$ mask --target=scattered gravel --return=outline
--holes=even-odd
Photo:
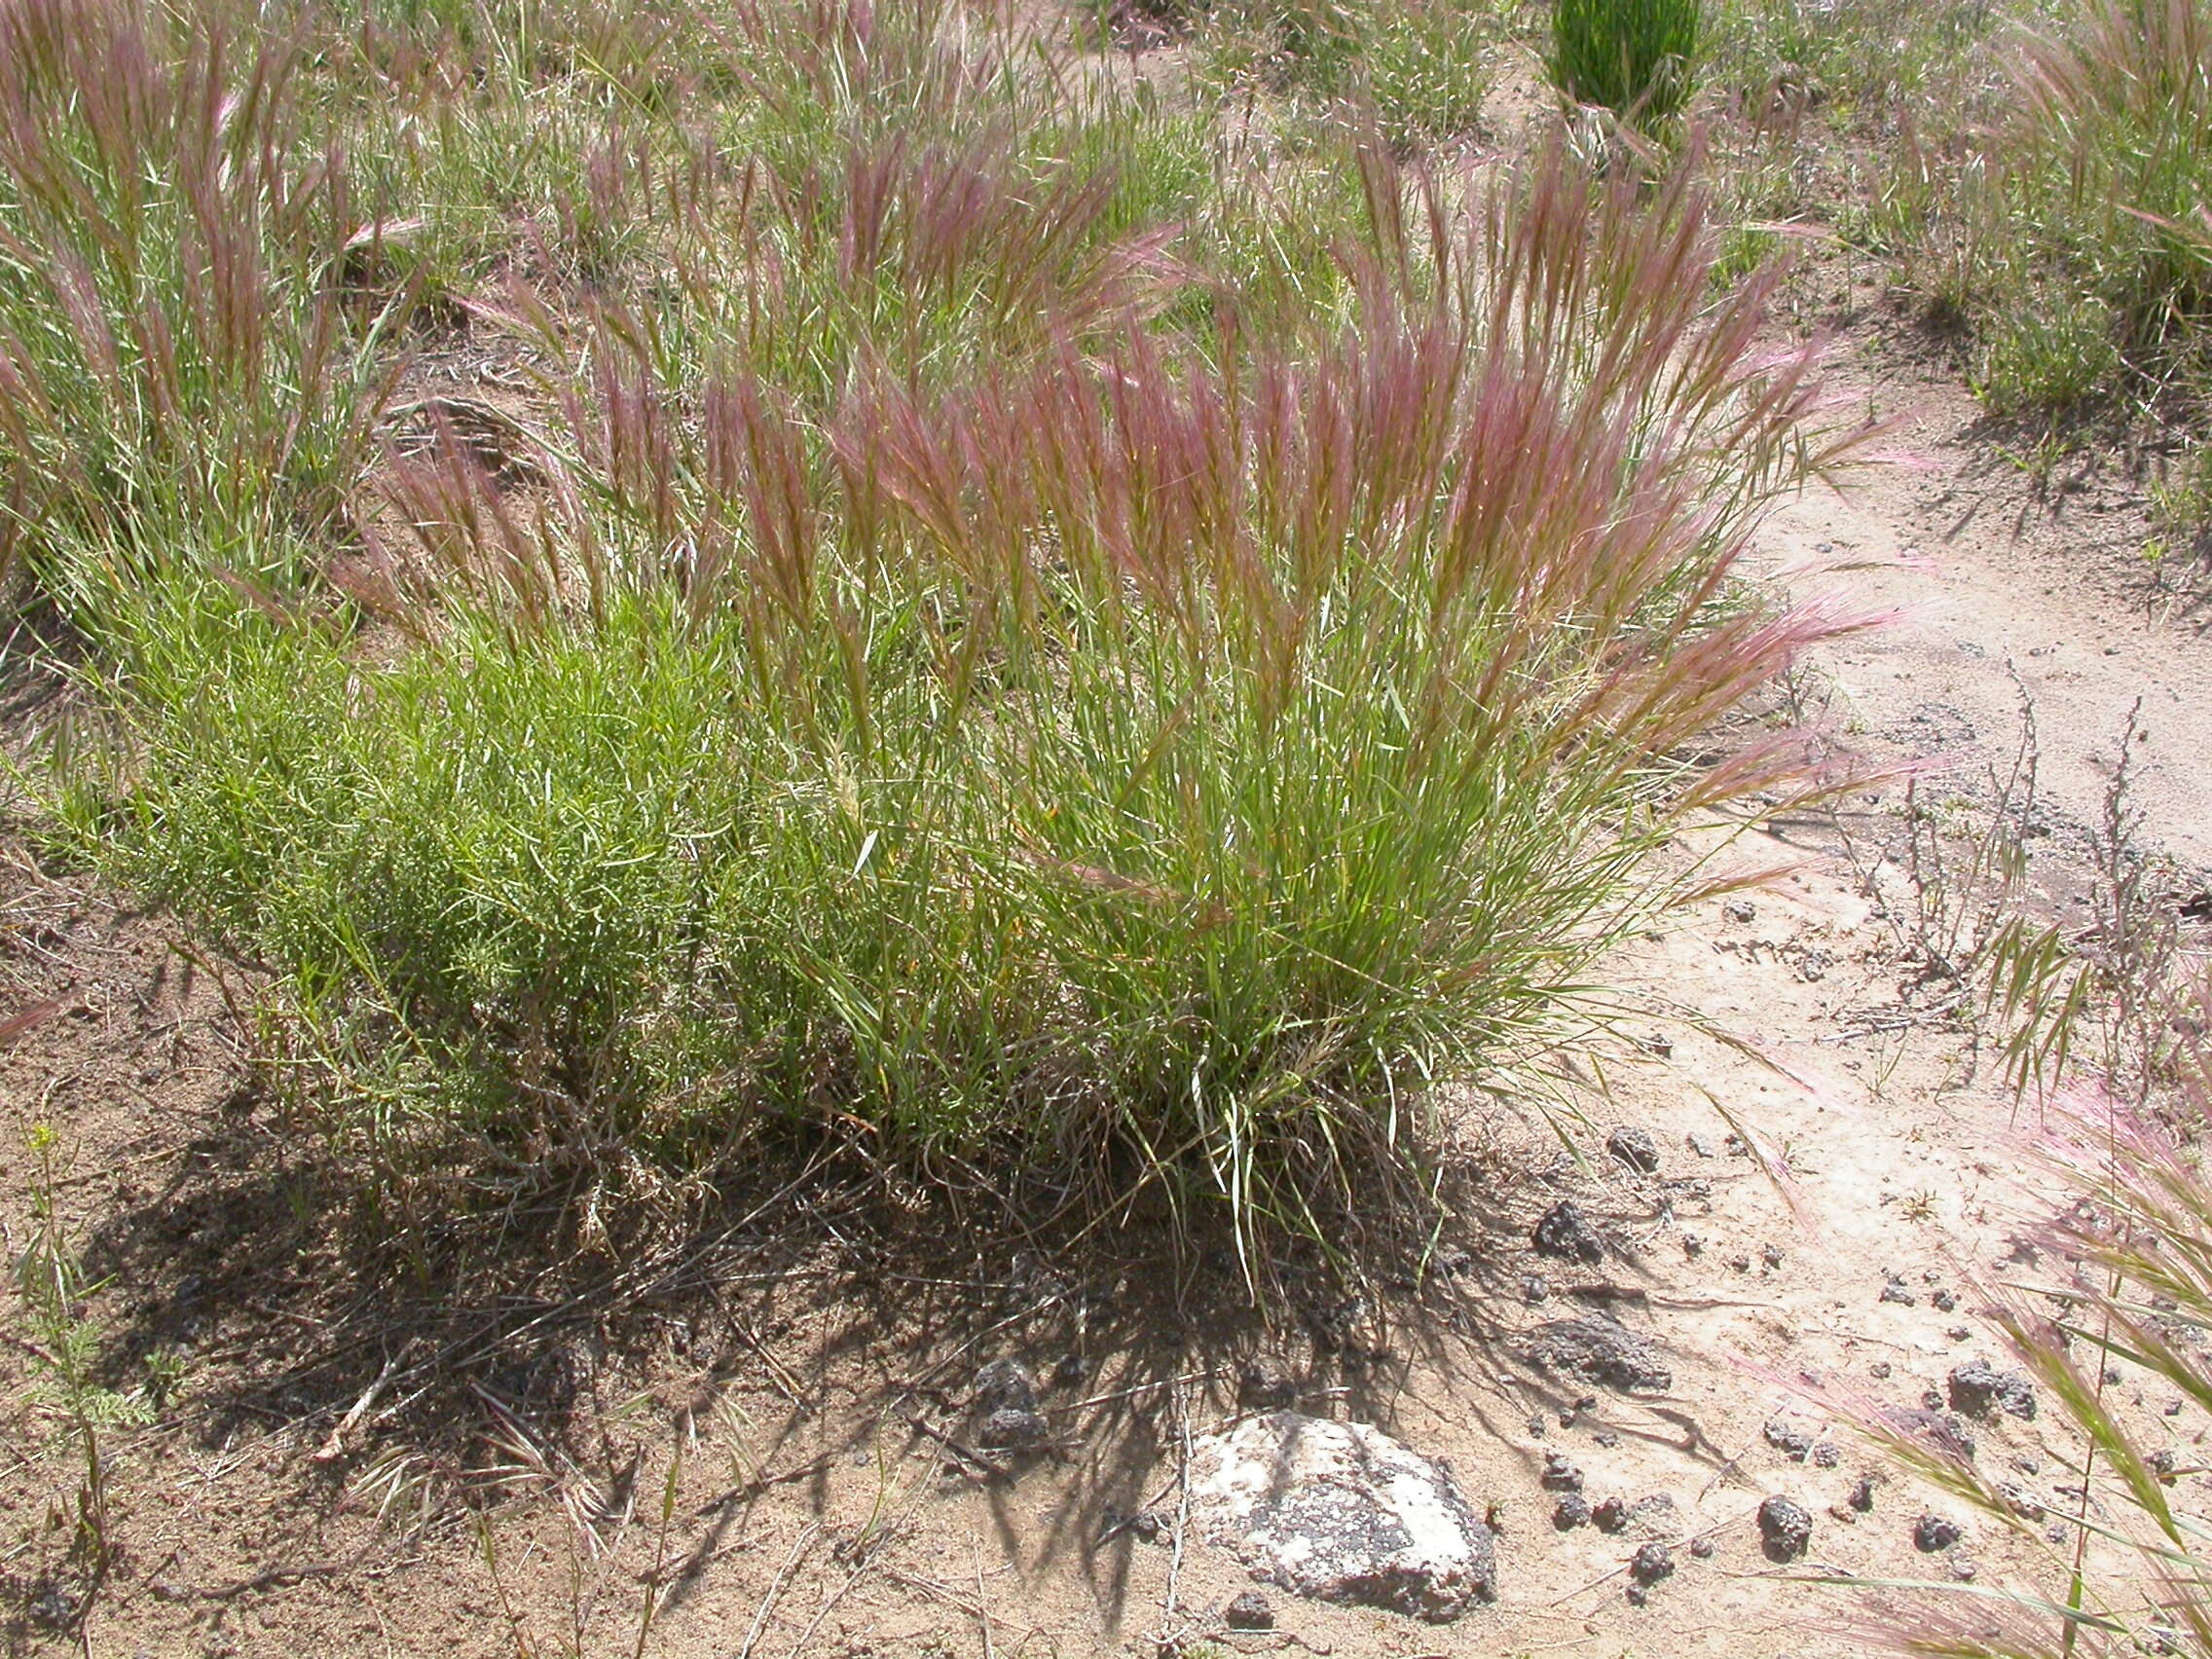
[[[1781,1419],[1773,1419],[1763,1426],[1763,1437],[1769,1446],[1794,1461],[1804,1461],[1813,1450],[1814,1442],[1811,1435]]]
[[[987,1450],[1023,1450],[1036,1447],[1050,1437],[1050,1426],[1037,1411],[1007,1407],[985,1414],[977,1432],[977,1445]]]
[[[2029,1380],[2021,1371],[1999,1372],[1983,1360],[1973,1360],[1953,1368],[1947,1379],[1949,1406],[1971,1417],[1986,1419],[1998,1410],[2023,1420],[2031,1420],[2037,1416],[2037,1397]]]
[[[1595,1314],[1546,1323],[1515,1346],[1528,1361],[1542,1370],[1631,1392],[1665,1392],[1673,1386],[1673,1375],[1652,1343],[1604,1314]]]
[[[1628,1570],[1632,1579],[1638,1584],[1648,1587],[1673,1574],[1677,1567],[1672,1552],[1664,1543],[1653,1541],[1641,1545],[1631,1558]]]
[[[1571,1493],[1581,1492],[1584,1484],[1583,1475],[1564,1454],[1554,1452],[1547,1455],[1539,1483],[1546,1489],[1557,1492]]]

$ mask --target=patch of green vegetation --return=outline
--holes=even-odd
[[[1284,94],[1315,113],[1342,106],[1374,125],[1387,142],[1404,150],[1473,134],[1493,77],[1492,61],[1504,30],[1498,15],[1481,7],[1429,0],[1224,0],[1200,14],[1196,40],[1207,81],[1230,97],[1254,87]]]
[[[582,1233],[666,1206],[762,1139],[839,1137],[915,1169],[987,1158],[1103,1199],[1144,1185],[1334,1244],[1368,1182],[1422,1202],[1437,1081],[1498,1074],[1583,1029],[1584,975],[1611,941],[1687,890],[1646,858],[1714,806],[1805,784],[1783,747],[1700,770],[1684,747],[1827,625],[1748,608],[1729,576],[1750,513],[1812,465],[1810,385],[1753,349],[1759,310],[1687,178],[1603,177],[1554,150],[1476,203],[1400,171],[1391,143],[1443,133],[1473,109],[1486,17],[1444,9],[1273,19],[1270,54],[1310,75],[1282,135],[1184,108],[952,5],[763,4],[727,18],[398,6],[350,32],[317,10],[249,62],[94,0],[29,0],[8,96],[40,114],[0,151],[0,206],[26,281],[0,298],[14,381],[70,393],[16,400],[3,453],[51,602],[79,632],[86,690],[113,717],[107,749],[65,764],[55,829],[81,856],[273,973],[268,1023],[303,1110],[366,1193],[466,1209],[556,1193]],[[457,356],[491,345],[527,371],[472,398],[392,350],[433,314]],[[151,121],[76,93],[129,59]]]
[[[1690,93],[1701,22],[1701,0],[1554,0],[1551,73],[1560,90],[1577,102],[1600,106],[1637,123],[1663,124],[1678,112]]]
[[[1982,159],[1959,183],[1970,203],[1950,231],[1961,240],[1962,303],[1977,336],[1976,380],[1990,405],[2005,412],[2057,412],[2125,396],[2138,403],[2201,406],[2212,362],[2212,224],[2203,217],[2212,199],[2212,15],[2200,0],[2098,0],[2019,48],[2011,64],[2010,111]]]

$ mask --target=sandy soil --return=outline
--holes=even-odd
[[[66,1153],[56,1205],[108,1285],[89,1302],[110,1377],[134,1379],[157,1347],[182,1361],[182,1387],[156,1423],[107,1431],[116,1566],[82,1624],[83,1555],[71,1555],[82,1471],[30,1389],[39,1341],[13,1297],[0,1316],[0,1567],[9,1651],[134,1654],[1087,1655],[1152,1652],[1204,1636],[1236,1652],[1798,1656],[1854,1654],[1850,1599],[1805,1580],[1824,1572],[2006,1582],[2020,1565],[1987,1535],[1928,1558],[1910,1540],[1925,1495],[1877,1475],[1869,1513],[1846,1501],[1870,1458],[1808,1399],[1823,1386],[1911,1409],[1964,1358],[1996,1354],[1971,1314],[2015,1220],[2018,1112],[1967,1033],[1909,999],[1898,941],[1825,826],[1780,822],[1727,857],[1798,867],[1742,906],[1712,903],[1618,965],[1652,1013],[1606,1069],[1577,1159],[1539,1122],[1492,1107],[1464,1126],[1480,1165],[1499,1172],[1488,1222],[1445,1242],[1443,1284],[1356,1306],[1296,1306],[1271,1330],[1241,1310],[1226,1262],[1197,1262],[1179,1283],[1145,1235],[1061,1252],[850,1196],[828,1175],[760,1194],[754,1213],[664,1261],[592,1264],[580,1279],[530,1264],[462,1307],[440,1284],[358,1284],[322,1213],[313,1152],[257,1103],[227,984],[167,925],[40,871],[18,844],[0,877],[0,1014],[46,1011],[0,1049],[0,1222],[13,1256],[32,1228],[24,1129],[51,1121]],[[2201,903],[2212,831],[2212,649],[2185,611],[2144,603],[2137,495],[2107,478],[2042,498],[1945,380],[1868,376],[1865,353],[1844,358],[1858,395],[1903,412],[1899,463],[1780,511],[1763,548],[1788,582],[1897,616],[1828,654],[1803,685],[1856,751],[1972,800],[2016,750],[2022,685],[2036,708],[2048,835],[2038,873],[2059,910],[2079,892],[2129,708],[2143,700],[2135,792],[2175,899]],[[1233,1560],[1175,1528],[1183,1446],[1234,1415],[1237,1367],[1265,1353],[1300,1374],[1306,1410],[1370,1419],[1449,1465],[1501,1528],[1499,1602],[1449,1627],[1274,1597],[1276,1632],[1226,1636],[1215,1614],[1247,1580]],[[1599,1307],[1664,1345],[1675,1381],[1664,1398],[1577,1400],[1515,1357],[1517,1332]],[[958,1449],[974,1371],[1003,1354],[1047,1377],[1051,1452],[1002,1474]],[[1555,1450],[1580,1467],[1589,1498],[1671,1496],[1644,1532],[1555,1531],[1537,1473]],[[1974,1426],[1982,1460],[2055,1503],[2048,1418]],[[1570,1192],[1608,1235],[1609,1260],[1570,1272],[1530,1253],[1532,1219]],[[1751,1511],[1781,1492],[1817,1517],[1808,1559],[1779,1567],[1760,1553]],[[1643,1534],[1714,1544],[1633,1606],[1623,1567]],[[1656,1174],[1632,1174],[1596,1150],[1613,1123],[1647,1127],[1662,1152]],[[1895,830],[1893,782],[1854,801],[1855,840],[1879,849]],[[2142,1397],[2145,1433],[2194,1448],[2207,1423]],[[1769,1426],[1802,1428],[1817,1450],[1801,1460],[1771,1443]]]

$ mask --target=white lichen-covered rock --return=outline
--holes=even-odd
[[[1437,1622],[1456,1618],[1474,1601],[1495,1595],[1493,1537],[1444,1470],[1374,1427],[1277,1411],[1246,1420],[1194,1447],[1192,1513],[1209,1539],[1235,1551],[1255,1575],[1290,1591],[1325,1600],[1385,1607]]]

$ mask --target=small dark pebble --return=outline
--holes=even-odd
[[[1809,1542],[1813,1529],[1813,1517],[1802,1507],[1784,1494],[1774,1494],[1763,1500],[1756,1515],[1765,1553],[1776,1562],[1790,1561],[1802,1554]]]
[[[1606,1138],[1606,1149],[1616,1161],[1636,1172],[1646,1174],[1655,1172],[1659,1165],[1659,1156],[1655,1140],[1647,1129],[1636,1126],[1621,1126],[1613,1129]]]
[[[1604,1449],[1616,1449],[1620,1445],[1619,1435],[1610,1431],[1599,1431],[1593,1437],[1595,1444]]]
[[[2028,1377],[2018,1372],[2000,1372],[1982,1360],[1972,1360],[1953,1368],[1947,1378],[1949,1406],[1969,1416],[1985,1419],[1998,1410],[2024,1420],[2031,1420],[2037,1416],[2037,1397]]]
[[[1591,1519],[1601,1531],[1617,1534],[1627,1527],[1630,1517],[1629,1505],[1624,1499],[1616,1495],[1604,1500],[1591,1511]]]
[[[1763,1437],[1769,1446],[1795,1461],[1803,1461],[1811,1452],[1814,1443],[1810,1435],[1780,1419],[1768,1420],[1763,1429]]]
[[[1546,1432],[1547,1426],[1546,1419],[1540,1414],[1532,1414],[1529,1419],[1527,1424],[1528,1432],[1532,1436],[1541,1436]]]
[[[1740,924],[1749,923],[1755,918],[1756,908],[1752,902],[1747,899],[1738,898],[1725,901],[1722,906],[1722,914],[1727,921]]]
[[[1931,1303],[1938,1310],[1947,1312],[1955,1309],[1957,1306],[1957,1295],[1946,1289],[1937,1289],[1931,1295]]]
[[[1893,1375],[1893,1367],[1891,1363],[1886,1361],[1878,1361],[1869,1366],[1869,1376],[1878,1381],[1888,1380]]]
[[[1812,1448],[1811,1460],[1815,1466],[1825,1469],[1836,1467],[1840,1461],[1840,1451],[1832,1442],[1820,1442]]]
[[[1232,1630],[1266,1631],[1274,1627],[1274,1613],[1269,1597],[1257,1590],[1247,1589],[1235,1594],[1223,1607],[1222,1618],[1225,1625]]]
[[[981,1448],[997,1450],[1022,1450],[1036,1447],[1050,1436],[1049,1424],[1038,1412],[1014,1407],[1006,1407],[986,1414],[977,1432],[977,1442]]]
[[[1701,1534],[1691,1540],[1688,1547],[1691,1555],[1700,1560],[1712,1558],[1715,1552],[1715,1545],[1710,1537]]]
[[[1933,1387],[1923,1390],[1919,1401],[1923,1410],[1932,1413],[1940,1413],[1945,1405],[1945,1395],[1940,1391]]]
[[[1602,1262],[1604,1255],[1604,1242],[1572,1199],[1563,1199],[1541,1218],[1532,1233],[1533,1247],[1541,1254],[1592,1263]]]
[[[1592,1518],[1591,1506],[1579,1493],[1569,1493],[1559,1499],[1553,1511],[1552,1523],[1556,1530],[1563,1531],[1573,1530],[1589,1524]]]
[[[2044,1506],[2025,1489],[2011,1483],[2000,1482],[1996,1490],[2009,1511],[2032,1521],[2041,1521],[2046,1512]]]
[[[1035,1414],[1037,1407],[1036,1388],[1028,1373],[1014,1359],[1002,1357],[982,1366],[977,1374],[974,1385],[975,1410],[984,1417],[1006,1410]]]
[[[1700,1236],[1693,1234],[1684,1233],[1681,1241],[1685,1255],[1693,1258],[1701,1254],[1705,1247],[1705,1240]]]
[[[2162,1409],[2163,1415],[2170,1418],[2179,1416],[2184,1408],[2183,1400],[2176,1398],[2167,1402]]]
[[[1746,1255],[1739,1254],[1730,1258],[1727,1264],[1732,1271],[1740,1273],[1749,1272],[1751,1266],[1751,1259]]]
[[[1582,1474],[1564,1454],[1552,1453],[1546,1456],[1544,1467],[1540,1477],[1540,1484],[1548,1490],[1570,1493],[1581,1491],[1584,1483]]]
[[[1963,1582],[1971,1582],[1975,1578],[1977,1570],[1975,1564],[1972,1560],[1961,1557],[1953,1560],[1950,1565],[1950,1571],[1953,1578]]]
[[[1531,1274],[1524,1277],[1522,1289],[1524,1301],[1530,1305],[1540,1304],[1550,1297],[1550,1287],[1547,1280],[1541,1275]]]
[[[1955,1343],[1961,1343],[1971,1340],[1972,1334],[1971,1330],[1962,1326],[1955,1326],[1947,1329],[1945,1333],[1948,1340]]]
[[[1925,1513],[1916,1520],[1913,1531],[1913,1540],[1916,1548],[1925,1553],[1934,1553],[1949,1548],[1958,1542],[1962,1534],[1958,1524],[1947,1518],[1931,1513]]]
[[[1629,1575],[1638,1584],[1647,1587],[1673,1574],[1677,1567],[1672,1553],[1664,1543],[1654,1541],[1644,1543],[1636,1551],[1629,1564]]]
[[[1884,1285],[1878,1299],[1881,1303],[1911,1307],[1916,1306],[1917,1300],[1902,1284],[1896,1281],[1890,1281]]]
[[[2162,1484],[2172,1485],[2177,1466],[2177,1460],[2174,1453],[2169,1449],[2160,1449],[2151,1454],[2149,1462],[2154,1471],[2160,1477]]]
[[[1762,1247],[1761,1258],[1766,1268],[1771,1271],[1780,1269],[1786,1260],[1785,1253],[1776,1245],[1769,1243]]]
[[[1150,1543],[1159,1541],[1168,1528],[1159,1512],[1154,1510],[1125,1513],[1110,1506],[1105,1513],[1107,1536],[1122,1532],[1140,1541]]]
[[[1847,1500],[1851,1508],[1861,1513],[1870,1512],[1874,1506],[1874,1488],[1872,1478],[1862,1475],[1855,1485]]]

